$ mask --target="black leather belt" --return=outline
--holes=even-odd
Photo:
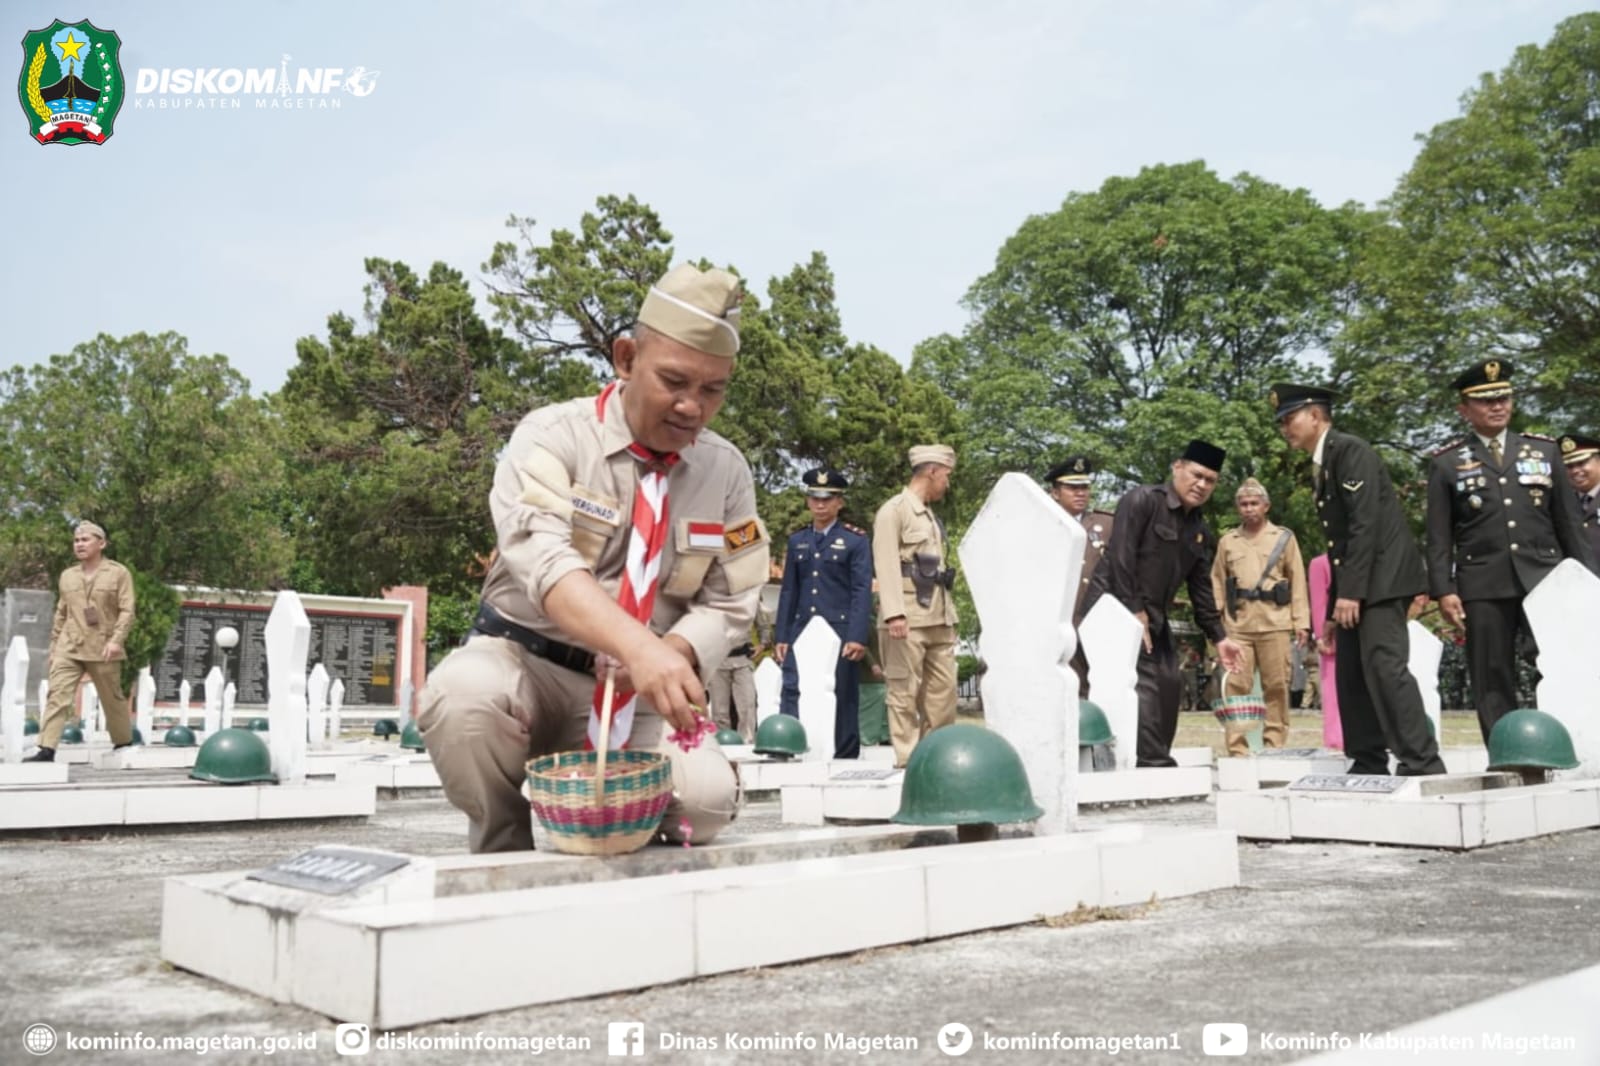
[[[1272,591],[1248,589],[1239,589],[1236,594],[1238,598],[1242,600],[1253,601],[1268,600],[1273,598]]]
[[[595,658],[592,653],[578,647],[553,640],[504,618],[488,604],[480,602],[472,629],[473,633],[512,640],[524,647],[533,654],[568,669],[585,674],[592,673]]]
[[[727,654],[731,657],[743,656],[748,657],[752,655],[754,651],[753,644],[747,643],[729,650],[731,651]]]

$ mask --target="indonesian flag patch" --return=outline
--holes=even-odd
[[[723,543],[724,527],[721,523],[701,522],[690,521],[688,525],[688,548],[720,552]]]

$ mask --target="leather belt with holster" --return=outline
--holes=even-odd
[[[953,568],[941,568],[939,556],[932,554],[916,553],[911,560],[903,561],[901,565],[902,575],[912,580],[918,606],[926,608],[931,605],[934,588],[939,585],[948,590],[954,587],[955,573]]]
[[[752,655],[754,651],[753,644],[746,643],[729,650],[728,657],[748,657]]]
[[[506,619],[487,603],[480,603],[471,632],[511,640],[521,645],[534,655],[568,669],[581,673],[592,673],[595,655],[587,650],[551,639]]]

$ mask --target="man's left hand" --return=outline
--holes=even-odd
[[[1307,647],[1309,640],[1309,630],[1305,629],[1300,629],[1295,631],[1295,635],[1294,639],[1297,647],[1303,648]]]
[[[124,647],[121,643],[115,642],[109,642],[104,646],[103,658],[107,661],[122,657],[125,653]]]
[[[846,642],[843,646],[841,654],[844,659],[851,661],[860,661],[864,656],[867,650],[864,644],[856,642]]]

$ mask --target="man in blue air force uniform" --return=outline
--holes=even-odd
[[[783,668],[782,713],[798,716],[799,686],[797,668],[789,650],[813,617],[822,617],[840,637],[842,648],[835,675],[836,712],[834,758],[859,757],[859,662],[866,654],[871,618],[872,559],[869,539],[863,530],[839,520],[849,480],[837,470],[820,468],[807,471],[802,479],[813,524],[793,534],[788,540],[775,633],[775,654]],[[808,738],[812,745],[820,743],[820,738]]]

